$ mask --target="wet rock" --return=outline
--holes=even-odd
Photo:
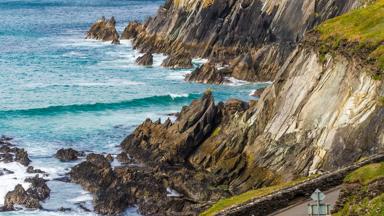
[[[161,66],[166,67],[177,69],[188,69],[193,67],[192,63],[192,59],[190,55],[188,54],[183,53],[181,54],[171,55],[166,58],[161,65]]]
[[[31,173],[32,174],[36,173],[43,174],[47,174],[45,172],[39,169],[35,169],[33,166],[29,166],[27,169],[27,173]]]
[[[31,183],[31,187],[26,190],[28,191],[26,191],[28,195],[33,197],[36,198],[41,201],[44,200],[49,197],[50,193],[50,190],[46,183],[46,180],[42,179],[37,174],[35,177],[29,178],[26,179],[25,182]]]
[[[5,168],[1,168],[3,169],[0,169],[0,176],[12,174],[14,174],[14,172]]]
[[[64,212],[69,212],[73,210],[71,208],[59,207],[61,208],[57,209],[57,211]]]
[[[117,38],[113,39],[111,43],[115,45],[120,45],[120,43],[119,39],[115,39]]]
[[[215,64],[210,62],[204,64],[198,68],[193,71],[192,73],[187,75],[185,79],[186,81],[193,82],[205,83],[216,84],[220,84],[224,83],[226,79],[225,78],[231,74],[231,72],[229,68],[225,67],[221,68],[217,68]]]
[[[136,63],[139,65],[149,66],[153,64],[153,55],[150,53],[146,53],[142,56],[141,56],[136,59]]]
[[[38,199],[28,194],[23,187],[19,184],[18,184],[13,191],[8,192],[5,197],[4,206],[5,209],[9,211],[14,210],[14,205],[21,205],[26,207],[27,208],[32,208],[36,209],[41,207]]]
[[[26,208],[37,209],[41,208],[40,201],[42,201],[49,197],[50,191],[47,185],[45,180],[36,176],[35,177],[26,179],[25,182],[31,183],[31,187],[26,190],[20,184],[16,186],[14,190],[7,193],[5,197],[4,205],[3,210],[11,211],[15,209],[14,206],[19,205],[26,207]]]
[[[119,35],[117,32],[115,27],[116,23],[116,22],[113,16],[112,18],[108,20],[103,17],[101,19],[97,20],[97,22],[92,25],[90,29],[87,33],[86,35],[86,39],[93,39],[105,41],[112,41],[112,43],[117,44],[119,43]]]
[[[0,161],[3,162],[8,163],[13,162],[17,162],[25,166],[28,166],[31,161],[29,158],[28,153],[23,149],[15,147],[14,146],[10,141],[13,139],[11,138],[3,136],[0,139]]]
[[[67,149],[62,149],[58,150],[56,154],[55,155],[56,158],[63,162],[73,161],[78,159],[78,157],[83,156],[84,156],[84,154],[83,152],[79,152],[71,148]]]
[[[67,176],[62,176],[64,177],[61,177],[53,179],[54,181],[58,181],[68,183],[72,180]]]
[[[29,165],[31,161],[28,156],[28,153],[23,149],[16,149],[15,154],[15,161],[20,163],[21,164],[25,166],[28,166]]]
[[[143,27],[139,22],[135,21],[134,22],[130,22],[126,28],[124,30],[121,36],[121,39],[129,39],[136,38],[138,34],[142,31]]]

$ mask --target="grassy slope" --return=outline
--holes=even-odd
[[[329,20],[320,25],[317,29],[321,34],[321,39],[332,41],[337,44],[341,40],[345,40],[349,42],[358,42],[359,46],[361,46],[356,48],[368,48],[371,50],[370,57],[377,61],[378,66],[384,71],[384,0],[376,0],[374,3],[364,8],[354,10],[346,14]]]
[[[351,173],[346,177],[344,181],[347,183],[351,183],[358,182],[362,184],[362,185],[366,185],[375,180],[382,178],[384,178],[384,162],[381,163],[371,164],[363,167]]]
[[[309,179],[310,178],[302,178],[294,181],[288,182],[273,186],[258,189],[249,191],[239,195],[223,199],[214,204],[213,206],[204,212],[199,215],[204,216],[210,216],[214,215],[220,211],[235,205],[241,204],[256,198],[268,195],[274,192],[281,190],[285,188],[291,187]]]
[[[352,216],[356,215],[363,216],[380,216],[384,215],[384,193],[371,200],[365,200],[361,203],[360,204],[351,206],[347,204],[342,210],[335,214],[332,215],[335,216]]]
[[[361,203],[352,205],[349,203],[346,204],[343,209],[338,212],[333,216],[350,216],[354,215],[365,216],[373,216],[384,215],[384,193],[371,200],[365,199]],[[384,177],[384,162],[381,163],[371,164],[363,167],[349,174],[344,180],[347,183],[359,183],[363,185],[367,185],[371,182]],[[350,203],[354,203],[354,197],[351,197]]]

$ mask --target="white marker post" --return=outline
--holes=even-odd
[[[309,216],[325,216],[330,215],[330,205],[328,204],[323,204],[322,202],[325,198],[325,194],[323,193],[318,189],[316,189],[314,193],[311,195],[311,199],[317,203],[315,204],[308,204],[308,212]]]

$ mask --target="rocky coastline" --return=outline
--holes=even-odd
[[[201,98],[182,108],[175,122],[168,119],[164,122],[147,119],[122,141],[120,154],[115,157],[92,153],[69,171],[70,180],[92,193],[95,213],[107,215],[119,215],[128,207],[138,206],[139,212],[144,215],[197,215],[220,199],[242,193],[252,189],[273,185],[311,175],[336,170],[384,150],[383,133],[384,110],[380,100],[384,94],[383,81],[373,79],[370,73],[362,73],[361,71],[377,72],[378,68],[370,62],[365,53],[349,53],[350,44],[346,43],[330,51],[318,46],[321,37],[313,29],[323,21],[362,6],[363,2],[356,0],[337,1],[313,0],[284,1],[218,0],[209,3],[205,1],[167,0],[155,16],[143,23],[135,22],[129,23],[120,37],[115,28],[116,22],[113,17],[109,20],[102,18],[92,25],[86,37],[118,44],[120,39],[130,39],[136,49],[145,54],[137,59],[136,64],[149,66],[153,64],[153,53],[164,53],[168,55],[161,66],[177,69],[193,67],[192,58],[201,57],[209,60],[186,77],[186,81],[216,84],[223,84],[230,77],[253,82],[262,81],[273,81],[271,85],[254,93],[258,100],[246,102],[235,99],[216,103],[210,90],[206,91]],[[49,193],[45,180],[37,177],[28,180],[33,186],[26,190],[20,185],[7,194],[3,210],[13,210],[13,204],[21,204],[28,208],[40,208],[39,202],[47,198]],[[26,152],[22,149],[14,148],[7,138],[1,138],[0,160],[4,162],[16,161],[28,167],[30,161]],[[72,149],[61,149],[55,156],[62,161],[72,161],[86,155]],[[119,167],[110,165],[115,159],[120,163]],[[38,169],[28,168],[33,173],[41,173]],[[372,182],[374,189],[383,182]],[[345,197],[350,196],[345,188]]]

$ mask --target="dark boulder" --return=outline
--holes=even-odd
[[[265,88],[260,88],[256,90],[251,93],[251,96],[257,97],[261,97],[262,93],[264,92]]]
[[[24,149],[15,147],[10,141],[13,139],[11,138],[3,136],[0,139],[0,161],[5,163],[16,162],[17,162],[25,166],[28,166],[31,161],[29,158],[28,154]]]
[[[58,150],[56,154],[55,155],[56,158],[63,162],[72,161],[77,160],[79,156],[84,156],[84,154],[83,152],[79,152],[71,148],[67,149],[62,149]]]
[[[29,166],[27,169],[27,173],[34,174],[36,173],[41,174],[45,174],[47,173],[39,169],[35,169],[33,166]]]
[[[29,165],[31,161],[28,156],[28,153],[23,149],[16,149],[15,152],[15,161],[20,163],[21,164],[25,166],[28,166]]]
[[[93,39],[105,41],[112,41],[112,43],[117,44],[119,43],[119,35],[117,32],[115,27],[116,23],[116,22],[113,16],[112,18],[108,20],[103,17],[102,18],[98,20],[92,25],[90,29],[86,34],[86,39]]]
[[[27,189],[26,193],[35,198],[36,198],[41,201],[44,200],[49,197],[50,193],[50,190],[46,183],[46,180],[42,179],[37,174],[35,177],[29,178],[26,179],[25,182],[31,183],[31,187]]]
[[[166,67],[177,69],[188,69],[193,67],[192,61],[192,57],[188,54],[183,53],[181,54],[171,55],[166,58],[161,65],[161,66]]]
[[[141,56],[136,59],[136,63],[139,65],[149,66],[153,64],[153,55],[150,53],[146,53],[142,56]]]

